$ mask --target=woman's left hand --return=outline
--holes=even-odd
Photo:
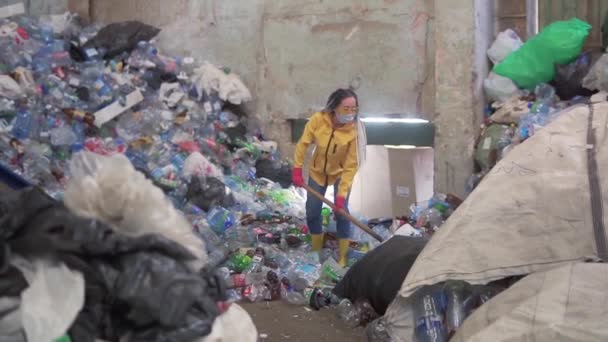
[[[335,206],[338,212],[334,213],[336,214],[341,212],[344,211],[345,207],[345,203],[346,201],[344,197],[340,196],[338,196],[337,198],[336,196]]]

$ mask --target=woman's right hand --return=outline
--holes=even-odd
[[[299,187],[303,187],[304,183],[303,179],[302,168],[294,167],[292,171],[292,179],[294,186]]]

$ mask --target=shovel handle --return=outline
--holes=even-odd
[[[330,201],[322,195],[306,184],[303,184],[303,188],[310,194],[322,201],[326,204],[333,210],[340,215],[344,216],[346,218],[351,222],[371,236],[380,242],[384,242],[382,237],[356,218],[351,215],[347,212],[345,210],[339,209],[335,206],[335,204]]]

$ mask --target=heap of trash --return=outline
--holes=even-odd
[[[524,141],[560,116],[564,111],[572,106],[589,103],[591,97],[599,91],[603,92],[608,91],[608,55],[592,51],[583,51],[583,47],[591,29],[591,25],[581,20],[574,18],[566,21],[557,21],[544,28],[541,32],[524,43],[513,30],[508,29],[498,34],[487,54],[494,67],[484,82],[484,89],[487,97],[491,102],[487,108],[475,151],[476,172],[468,179],[466,191],[468,195],[499,161]],[[508,172],[526,172],[521,170],[504,170]]]
[[[21,299],[12,308],[31,309],[24,295],[36,284],[35,277],[75,278],[74,301],[38,314],[50,316],[63,315],[65,319],[49,328],[46,337],[66,333],[77,341],[102,338],[115,341],[129,333],[133,340],[157,340],[186,341],[209,334],[215,318],[227,311],[223,303],[281,300],[318,309],[337,305],[340,316],[354,325],[366,324],[384,310],[372,299],[361,300],[335,287],[356,280],[357,270],[348,273],[336,263],[335,217],[329,208],[323,208],[323,224],[327,232],[321,253],[311,251],[305,216],[305,194],[291,186],[291,166],[281,158],[276,143],[266,139],[262,131],[250,125],[242,104],[252,99],[250,91],[230,68],[191,58],[171,56],[159,50],[154,41],[159,29],[137,22],[83,26],[75,15],[66,15],[51,21],[24,16],[0,20],[0,165],[42,190],[25,190],[2,199],[2,219],[12,222],[11,232],[3,235],[13,268],[5,268],[19,285],[0,296]],[[366,221],[385,241],[394,235],[416,236],[416,241],[426,241],[460,203],[450,196],[439,196],[413,207],[410,218]],[[381,244],[355,226],[347,262],[350,268]],[[10,334],[30,336],[34,328],[18,325]],[[31,247],[48,243],[48,254],[40,255]],[[151,286],[166,286],[168,293],[162,296],[152,291]],[[40,223],[46,215],[55,215],[55,225]],[[63,299],[60,288],[54,293],[39,294]],[[152,277],[162,284],[146,284],[144,277]]]

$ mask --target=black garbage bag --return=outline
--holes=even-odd
[[[155,90],[159,90],[163,82],[164,83],[173,83],[178,81],[176,74],[166,72],[158,68],[154,68],[146,71],[143,78],[147,83],[149,87]]]
[[[197,273],[190,270],[185,262],[194,258],[183,246],[160,235],[152,234],[133,237],[120,234],[98,221],[76,216],[62,204],[45,195],[41,190],[31,188],[18,193],[0,195],[1,244],[9,247],[5,250],[27,257],[48,257],[61,261],[69,268],[81,272],[85,280],[85,304],[69,331],[72,341],[94,341],[98,339],[116,341],[128,335],[131,341],[191,341],[209,334],[215,319],[220,313],[216,303],[225,300],[224,288],[219,277],[207,272]],[[0,287],[14,291],[23,285],[23,279],[14,275],[0,282]]]
[[[242,146],[239,145],[239,141],[247,141],[246,137],[247,131],[247,127],[241,123],[239,123],[235,126],[231,127],[225,127],[224,132],[227,136],[227,140],[226,144],[228,148],[232,151],[234,151]]]
[[[588,73],[591,68],[599,58],[601,54],[589,52],[585,52],[578,56],[576,60],[566,65],[555,65],[556,70],[555,77],[553,82],[557,93],[561,100],[569,100],[576,96],[591,96],[596,92],[587,89],[582,86],[582,81]]]
[[[396,296],[406,276],[417,257],[426,244],[426,239],[401,236],[395,236],[390,239],[370,252],[350,268],[344,277],[334,289],[333,293],[342,298],[347,298],[353,302],[360,300],[367,300],[378,314],[384,315],[388,306]]]
[[[218,205],[227,208],[233,206],[235,202],[234,198],[225,185],[225,184],[215,177],[209,177],[205,178],[199,177],[193,177],[188,186],[186,197],[191,203],[204,210],[207,211],[212,207]]]
[[[0,297],[18,297],[24,289],[26,289],[28,285],[26,280],[21,272],[16,268],[12,266],[8,266],[8,267],[0,272]]]
[[[110,59],[125,52],[130,53],[137,45],[141,41],[148,41],[155,37],[161,30],[157,28],[137,21],[127,21],[125,22],[109,24],[100,30],[95,37],[89,40],[83,47],[84,49],[95,48],[99,51],[105,51],[103,58]]]
[[[257,178],[265,178],[273,181],[280,184],[281,188],[287,188],[291,186],[292,182],[292,169],[288,164],[284,163],[276,163],[271,160],[262,158],[257,161],[255,165]]]

